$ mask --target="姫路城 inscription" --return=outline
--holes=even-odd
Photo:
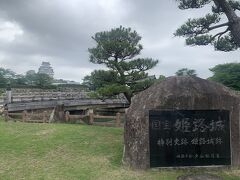
[[[164,167],[187,166],[196,166],[219,165],[231,165],[230,134],[229,111],[223,110],[158,110],[149,110],[149,132],[150,154],[150,167]]]

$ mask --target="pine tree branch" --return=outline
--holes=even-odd
[[[221,28],[219,27],[229,26],[229,22],[221,24],[215,26],[209,27],[208,30],[210,31],[214,29]]]
[[[194,36],[195,37],[199,35],[200,34],[204,34],[208,33],[204,31],[207,29],[209,31],[222,27],[227,26],[229,26],[229,22],[225,23],[214,26],[206,28],[207,27],[201,27],[203,28],[198,31],[195,31],[193,32]]]
[[[221,37],[221,36],[229,31],[230,31],[228,27],[225,31],[221,32],[218,33],[211,38],[211,42],[213,40],[218,36],[218,41]]]
[[[221,7],[223,11],[226,15],[229,21],[229,22],[233,22],[236,21],[236,20],[238,17],[236,13],[235,14],[234,10],[229,3],[225,0],[214,0],[214,4],[215,2],[216,6],[220,6]]]

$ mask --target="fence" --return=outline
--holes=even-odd
[[[64,120],[60,122],[72,123],[76,123],[77,122],[86,124],[91,125],[110,126],[120,127],[123,126],[123,121],[121,118],[121,114],[117,112],[115,116],[110,116],[96,115],[92,112],[91,111],[86,115],[71,115],[67,110],[64,115]],[[4,114],[5,121],[7,121],[11,120],[24,122],[37,123],[47,123],[51,122],[51,115],[46,111],[45,111],[41,113],[29,113],[26,111],[24,111],[20,113],[9,113],[8,111],[4,111],[3,116]]]
[[[110,116],[96,115],[95,116],[93,112],[89,112],[89,114],[87,115],[69,115],[71,114],[67,111],[65,114],[65,121],[68,122],[76,120],[79,120],[90,125],[110,126],[121,127],[123,125],[123,121],[121,119],[121,114],[117,112],[115,116]]]
[[[47,111],[42,112],[44,113],[40,113],[32,114],[34,113],[29,113],[26,111],[24,111],[20,113],[9,113],[8,111],[4,111],[3,114],[6,122],[7,121],[11,120],[18,121],[16,120],[24,122],[43,123],[48,123],[49,121],[49,115]]]

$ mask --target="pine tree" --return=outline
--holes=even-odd
[[[149,83],[149,79],[151,79],[146,71],[156,66],[159,60],[154,60],[150,58],[136,58],[137,54],[138,56],[143,48],[143,47],[139,42],[141,38],[136,31],[132,31],[131,28],[125,28],[121,26],[118,28],[112,29],[109,31],[100,32],[96,33],[93,39],[96,43],[96,47],[89,49],[90,57],[90,62],[97,64],[102,64],[117,75],[114,82],[103,87],[98,91],[105,95],[115,93],[113,94],[124,93],[129,102],[131,102],[131,98],[135,93],[140,91],[148,87],[152,83]]]
[[[179,69],[175,74],[178,76],[192,76],[196,77],[197,75],[195,70],[194,69],[182,68],[183,69]]]
[[[183,10],[193,8],[201,8],[208,5],[212,6],[212,12],[208,13],[205,17],[197,18],[192,19],[191,17],[186,23],[176,30],[175,35],[178,36],[182,36],[186,38],[186,44],[194,46],[195,45],[206,45],[210,44],[214,46],[216,50],[227,51],[237,50],[240,46],[240,18],[237,13],[237,11],[240,11],[240,2],[236,0],[177,0],[179,4],[179,8]]]

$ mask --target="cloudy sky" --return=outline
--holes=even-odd
[[[178,9],[175,0],[153,0],[149,1],[143,0],[0,0],[0,67],[9,68],[18,73],[23,74],[30,69],[37,70],[42,61],[49,61],[53,66],[55,73],[55,78],[60,78],[78,81],[81,81],[84,76],[89,74],[93,69],[100,68],[105,68],[98,65],[91,64],[88,57],[89,55],[87,49],[94,46],[94,42],[90,37],[97,32],[107,30],[122,25],[125,27],[130,27],[138,32],[142,37],[141,43],[144,48],[140,57],[151,57],[159,60],[160,62],[154,69],[150,71],[150,74],[170,76],[174,74],[178,69],[185,67],[197,70],[198,75],[203,78],[211,76],[211,72],[207,69],[217,64],[229,62],[240,62],[240,50],[228,53],[214,51],[212,47],[188,47],[184,45],[184,39],[173,37],[173,32],[190,17],[196,17],[206,13],[208,9],[182,11]]]

